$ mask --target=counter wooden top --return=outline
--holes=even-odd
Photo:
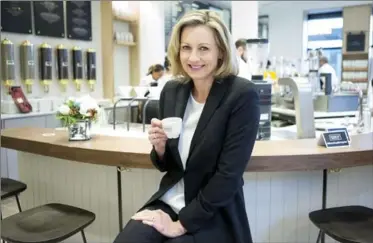
[[[119,166],[129,168],[138,168],[153,169],[149,156],[151,145],[146,138],[124,137],[120,137],[101,135],[94,135],[92,139],[88,141],[78,142],[69,142],[66,131],[44,128],[16,128],[2,130],[1,135],[1,147],[12,149],[25,152],[80,162],[105,165],[110,166]],[[341,168],[359,166],[373,164],[373,133],[368,133],[351,136],[352,142],[351,147],[345,148],[337,148],[329,149],[317,146],[316,139],[287,140],[271,141],[257,141],[250,161],[248,166],[247,171],[294,171],[315,170]]]

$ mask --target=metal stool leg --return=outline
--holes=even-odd
[[[19,212],[23,212],[22,211],[19,199],[18,195],[14,196],[16,197],[17,204],[19,211]]]
[[[316,243],[320,243],[322,233],[321,230],[320,230],[318,235]]]
[[[87,241],[85,235],[84,230],[81,231],[83,242],[83,243],[87,243]]]
[[[326,209],[327,205],[327,191],[328,175],[328,171],[329,170],[325,169],[323,171],[323,181],[322,186],[323,184],[322,193],[322,209]],[[320,230],[317,243],[325,243],[325,233]]]
[[[146,117],[146,109],[148,105],[151,100],[149,98],[145,103],[143,107],[143,111],[142,111],[143,113],[142,118],[143,128],[143,132],[145,132],[145,125],[146,121],[145,123]]]

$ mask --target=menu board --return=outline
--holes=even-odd
[[[32,34],[32,18],[31,5],[31,1],[1,1],[1,31],[17,33],[26,34]]]
[[[347,38],[346,51],[349,52],[364,52],[365,50],[365,42],[366,36],[364,32],[359,33],[355,34],[349,33],[347,34]]]
[[[80,40],[84,40],[88,41],[92,40],[92,28],[91,5],[91,1],[66,1],[66,11],[67,37],[70,39]]]
[[[63,1],[33,1],[34,11],[34,22],[36,35],[43,36],[56,37],[65,38],[65,33],[64,28],[65,30],[64,19],[64,8]]]

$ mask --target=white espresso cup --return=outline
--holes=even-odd
[[[181,131],[182,125],[182,119],[178,117],[170,117],[162,120],[162,127],[166,135],[169,139],[174,139],[179,137]]]

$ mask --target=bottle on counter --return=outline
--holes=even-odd
[[[363,122],[364,132],[371,132],[372,130],[372,124],[371,126],[372,120],[372,115],[371,110],[368,105],[364,105],[363,110]]]
[[[373,114],[373,76],[372,78],[372,82],[368,82],[367,97],[367,103],[368,107]]]

